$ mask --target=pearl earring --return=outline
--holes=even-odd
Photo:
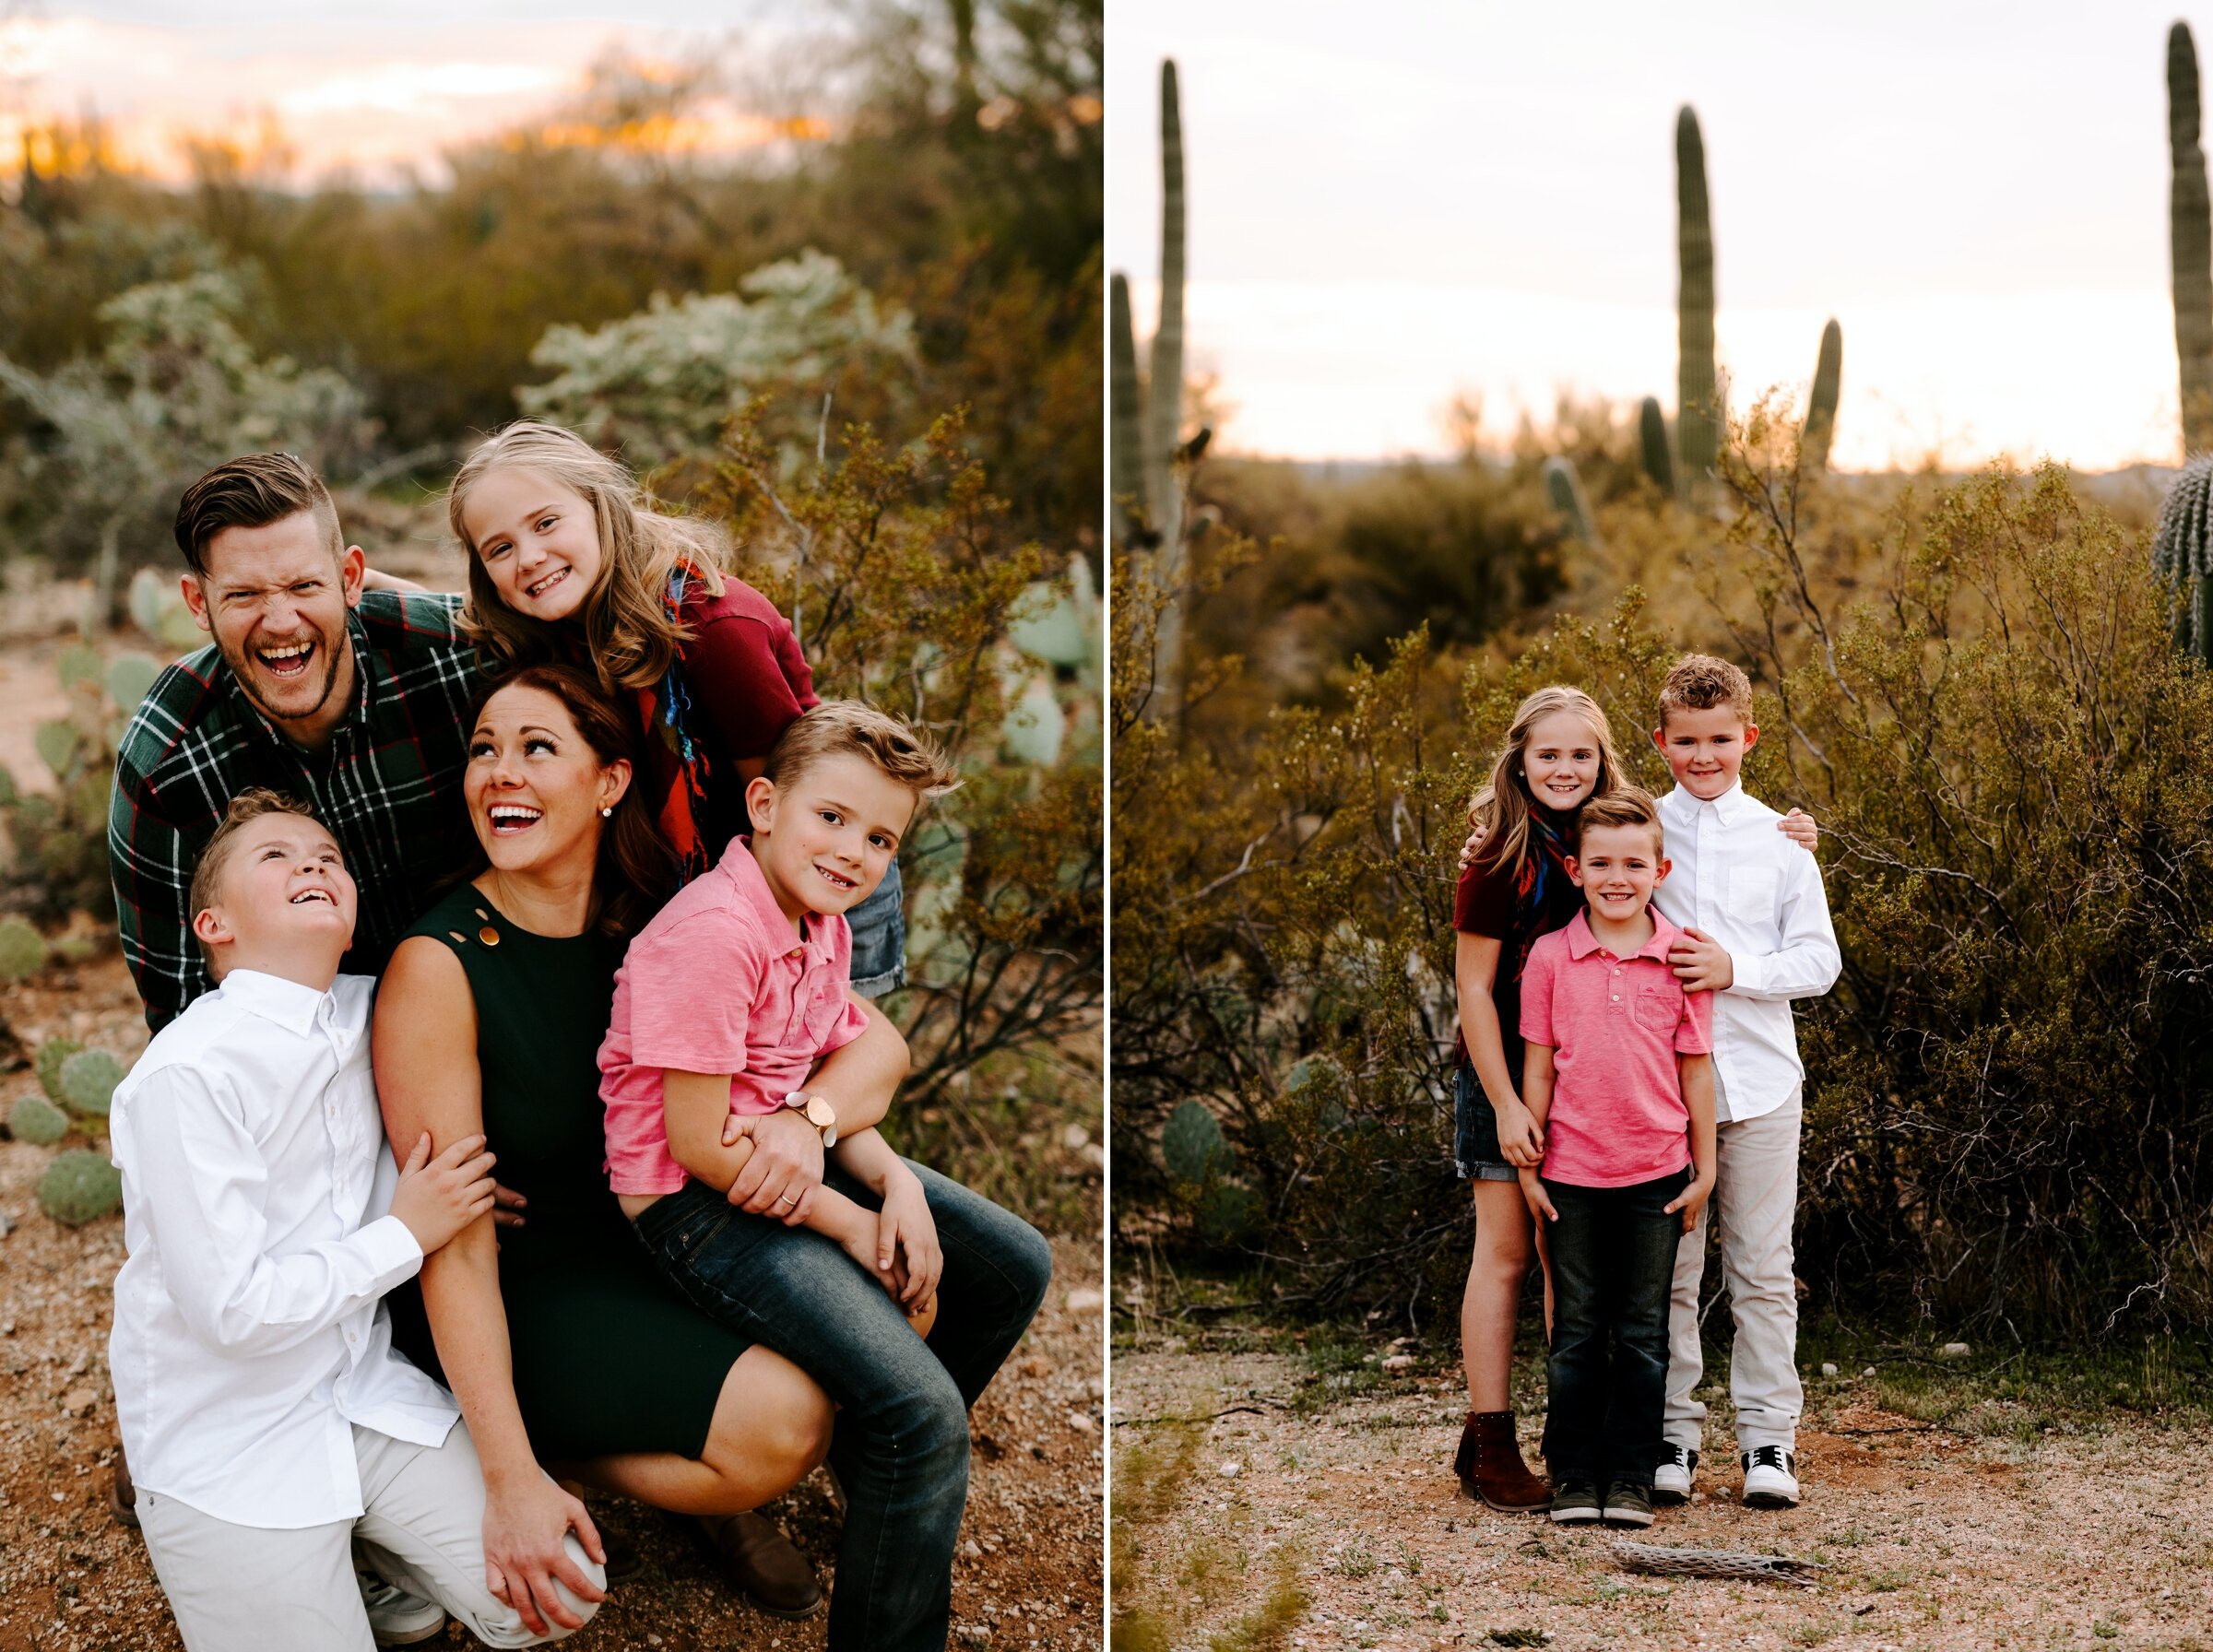
[[[603,806],[599,811],[603,819],[611,817],[612,811],[611,806]]]

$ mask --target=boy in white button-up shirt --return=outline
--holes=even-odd
[[[434,1635],[450,1610],[487,1644],[515,1647],[538,1641],[488,1589],[481,1544],[482,1472],[451,1396],[393,1351],[382,1296],[492,1204],[491,1160],[475,1137],[430,1160],[425,1135],[401,1172],[385,1149],[366,1039],[373,982],[336,973],[352,933],[357,896],[332,836],[296,805],[266,791],[239,796],[203,853],[193,888],[194,928],[219,984],[158,1034],[113,1097],[110,1140],[124,1179],[127,1258],[116,1280],[110,1364],[147,1547],[190,1652],[272,1647],[354,1651]],[[356,1551],[385,1584],[356,1580]]]
[[[1795,1431],[1804,1402],[1795,1360],[1796,1301],[1793,1250],[1804,1075],[1790,1003],[1828,991],[1841,968],[1817,861],[1776,831],[1777,812],[1746,795],[1738,779],[1744,756],[1757,740],[1749,680],[1734,665],[1695,654],[1679,660],[1663,683],[1655,738],[1678,785],[1658,805],[1673,871],[1653,899],[1687,938],[1670,956],[1686,990],[1712,990],[1718,1162],[1715,1194],[1695,1230],[1681,1239],[1674,1280],[1663,1457],[1655,1473],[1655,1502],[1687,1500],[1707,1410],[1693,1395],[1703,1372],[1698,1312],[1709,1216],[1716,1222],[1736,1334],[1730,1375],[1746,1505],[1795,1506],[1801,1492],[1795,1475]]]

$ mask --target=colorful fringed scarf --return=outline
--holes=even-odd
[[[677,857],[680,884],[686,884],[710,867],[704,832],[709,761],[704,746],[692,735],[692,702],[683,668],[681,643],[660,684],[637,690],[640,715],[649,739],[657,741],[670,762],[655,765],[657,782],[665,779],[663,794],[655,803],[656,820]],[[689,561],[680,561],[671,571],[661,596],[671,622],[680,622],[680,611],[697,571]]]

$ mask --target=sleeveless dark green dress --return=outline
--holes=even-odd
[[[460,958],[475,1000],[485,1130],[502,1184],[527,1196],[526,1224],[500,1231],[499,1277],[508,1326],[517,1401],[535,1452],[541,1461],[661,1450],[698,1458],[727,1374],[751,1341],[703,1314],[656,1271],[608,1186],[596,1056],[611,1011],[612,982],[623,945],[597,935],[551,938],[515,927],[466,882],[430,910],[408,933],[438,938]],[[405,1352],[438,1375],[419,1304],[394,1306],[395,1333]]]

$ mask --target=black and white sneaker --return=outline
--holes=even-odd
[[[1688,1502],[1699,1458],[1699,1451],[1670,1442],[1655,1468],[1651,1489],[1653,1504],[1662,1506],[1677,1506]]]
[[[1794,1451],[1780,1446],[1765,1446],[1741,1455],[1744,1475],[1743,1503],[1749,1507],[1786,1508],[1798,1506],[1801,1493],[1794,1472]]]

